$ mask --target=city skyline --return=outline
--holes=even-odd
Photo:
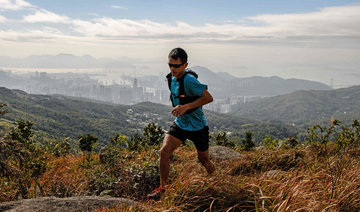
[[[201,65],[217,72],[227,72],[238,77],[261,76],[279,76],[285,78],[295,78],[313,80],[328,84],[332,82],[338,87],[343,87],[360,84],[360,41],[360,1],[318,1],[258,1],[182,1],[176,2],[135,0],[137,1],[80,1],[0,0],[0,55],[15,58],[23,58],[33,55],[46,55],[71,54],[79,56],[90,55],[95,58],[120,58],[125,63],[132,64],[139,73],[155,75],[167,71],[167,54],[172,47],[182,46],[189,54],[189,62],[191,66]]]

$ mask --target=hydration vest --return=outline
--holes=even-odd
[[[190,74],[197,78],[198,78],[198,75],[193,71],[189,69],[187,69],[187,70],[181,78],[177,79],[176,79],[179,83],[180,84],[179,89],[179,96],[175,96],[175,95],[171,93],[171,88],[172,76],[170,72],[166,77],[168,82],[168,86],[170,91],[170,99],[172,103],[172,106],[174,107],[177,105],[175,105],[172,97],[177,98],[179,98],[179,105],[184,105],[188,103],[192,102],[201,97],[199,96],[188,96],[185,94],[184,83],[184,79],[187,74]],[[186,111],[186,113],[190,113],[200,107],[196,107],[198,108],[189,109],[191,110]]]

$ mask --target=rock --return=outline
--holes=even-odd
[[[237,158],[241,158],[243,156],[238,152],[230,148],[222,146],[211,146],[209,149],[210,158],[213,160],[232,160]]]
[[[110,196],[110,195],[112,192],[112,190],[105,190],[101,192],[99,196],[103,197],[106,196]]]
[[[69,211],[76,212],[87,211],[91,211],[103,207],[108,207],[112,208],[118,205],[123,204],[123,206],[130,206],[136,203],[131,200],[123,198],[108,197],[90,196],[80,196],[78,197],[61,198],[49,197],[44,197],[32,199],[27,199],[16,201],[10,202],[0,203],[0,211],[18,212],[27,211],[37,212],[38,211],[45,211],[58,212]]]

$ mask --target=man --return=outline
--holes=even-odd
[[[173,124],[165,136],[162,147],[160,151],[160,187],[146,196],[150,199],[159,200],[161,196],[165,191],[165,187],[168,183],[170,164],[170,157],[174,150],[178,147],[187,139],[192,140],[197,150],[199,160],[210,176],[215,171],[215,167],[210,160],[209,153],[209,129],[206,119],[202,110],[202,106],[213,101],[211,94],[207,90],[207,85],[201,84],[194,75],[186,72],[192,72],[187,69],[187,54],[182,48],[175,48],[168,54],[168,63],[171,73],[169,86],[171,91],[171,99],[173,103],[172,115],[176,117]],[[183,81],[183,90],[185,94],[181,93],[182,79]]]

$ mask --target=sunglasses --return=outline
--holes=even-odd
[[[172,68],[170,67],[178,68],[185,64],[186,63],[178,64],[174,64],[168,63],[169,67]]]

